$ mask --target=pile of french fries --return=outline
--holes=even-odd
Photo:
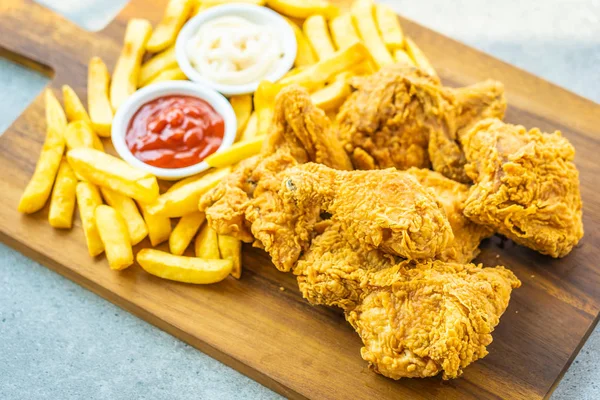
[[[122,270],[134,264],[133,247],[148,237],[152,248],[168,241],[169,252],[144,248],[136,254],[137,263],[149,273],[170,280],[201,284],[219,282],[228,276],[241,277],[241,242],[233,237],[217,234],[206,221],[205,215],[198,210],[199,198],[229,174],[234,164],[259,153],[273,117],[275,97],[286,86],[296,84],[308,89],[315,104],[333,115],[351,93],[349,78],[371,74],[386,65],[397,62],[417,66],[435,77],[436,72],[422,52],[410,38],[406,37],[393,10],[370,0],[355,0],[349,12],[341,12],[337,6],[322,0],[170,0],[161,21],[153,30],[149,20],[131,19],[126,28],[122,52],[111,76],[105,63],[98,57],[91,58],[88,68],[87,110],[74,90],[67,85],[62,88],[64,108],[50,88],[45,91],[46,137],[35,171],[20,200],[18,211],[28,214],[40,211],[50,199],[48,219],[51,226],[58,229],[72,229],[76,203],[90,257],[95,257],[104,252],[111,269]],[[114,113],[137,89],[156,82],[186,79],[176,62],[174,44],[178,33],[187,20],[207,8],[230,2],[243,2],[269,7],[287,17],[299,44],[294,68],[278,82],[261,82],[254,94],[233,96],[229,99],[238,120],[236,143],[227,150],[213,154],[205,160],[213,168],[206,173],[180,180],[161,195],[156,177],[132,167],[120,159],[106,153],[101,138],[110,137]],[[183,256],[189,246],[194,248],[195,257]]]

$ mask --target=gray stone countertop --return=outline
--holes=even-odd
[[[0,243],[0,399],[190,399],[272,399],[280,397],[266,388],[18,253]],[[463,0],[445,1],[387,0],[399,13],[422,24],[520,67],[600,103],[600,0],[511,0],[497,1]],[[553,399],[600,399],[600,327],[593,332],[553,395]],[[0,93],[11,94],[0,96],[0,133],[4,130],[46,84],[47,79],[0,58]],[[73,10],[72,4],[80,5],[71,16],[80,22],[93,15],[95,24],[104,18],[97,15],[99,0],[41,0],[60,8]],[[121,0],[104,0],[102,10],[114,12],[119,9]]]

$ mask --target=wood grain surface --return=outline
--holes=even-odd
[[[0,239],[19,251],[282,394],[292,398],[336,399],[401,398],[547,398],[597,322],[600,306],[600,198],[596,192],[600,186],[600,106],[520,70],[402,18],[404,29],[428,55],[447,85],[464,85],[491,77],[505,83],[509,105],[506,121],[549,131],[560,129],[577,149],[576,163],[580,171],[586,234],[579,247],[564,259],[554,260],[496,237],[484,242],[479,262],[489,266],[501,264],[511,268],[524,284],[514,292],[511,303],[495,332],[488,356],[468,367],[461,379],[445,382],[438,378],[392,381],[370,372],[358,353],[362,343],[338,310],[311,306],[300,297],[294,277],[277,271],[263,252],[245,246],[243,280],[230,279],[213,286],[194,286],[166,281],[149,275],[136,266],[120,273],[109,270],[103,257],[93,260],[88,255],[78,219],[72,231],[53,230],[47,223],[47,209],[28,217],[15,211],[20,196],[33,171],[44,137],[43,101],[40,95],[0,139]],[[85,100],[86,68],[90,56],[99,55],[112,67],[117,57],[127,19],[134,16],[158,22],[166,0],[133,0],[105,30],[94,34],[33,3],[20,0],[0,1],[0,54],[53,75],[51,86],[60,98],[59,87],[67,82]]]

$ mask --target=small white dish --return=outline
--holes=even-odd
[[[265,7],[248,4],[234,3],[212,7],[200,13],[186,23],[178,35],[176,43],[176,56],[179,67],[191,81],[206,85],[227,96],[251,93],[257,90],[260,80],[240,85],[230,85],[212,81],[204,77],[194,68],[189,59],[187,49],[190,40],[206,22],[225,16],[235,16],[244,18],[256,24],[269,26],[275,30],[280,41],[283,52],[283,56],[269,74],[261,79],[275,82],[284,76],[293,66],[297,51],[297,43],[293,29],[281,15]]]
[[[221,145],[217,151],[221,151],[230,147],[235,140],[237,128],[237,120],[233,109],[227,99],[212,89],[187,81],[171,81],[152,84],[137,91],[126,100],[119,108],[113,120],[111,138],[113,145],[119,156],[133,167],[150,173],[161,179],[168,180],[176,180],[200,173],[208,169],[209,165],[204,161],[188,167],[171,169],[156,167],[145,163],[134,156],[127,145],[125,139],[129,123],[136,112],[145,104],[159,97],[174,95],[183,95],[195,97],[204,100],[213,107],[215,111],[223,117],[225,126],[224,136]]]

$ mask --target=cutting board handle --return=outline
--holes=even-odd
[[[0,0],[0,54],[25,65],[46,72],[50,75],[55,77],[54,85],[69,81],[69,76],[80,75],[77,70],[86,66],[89,59],[95,53],[102,54],[102,49],[110,46],[107,39],[100,39],[91,32],[86,31],[53,11],[29,0]]]

